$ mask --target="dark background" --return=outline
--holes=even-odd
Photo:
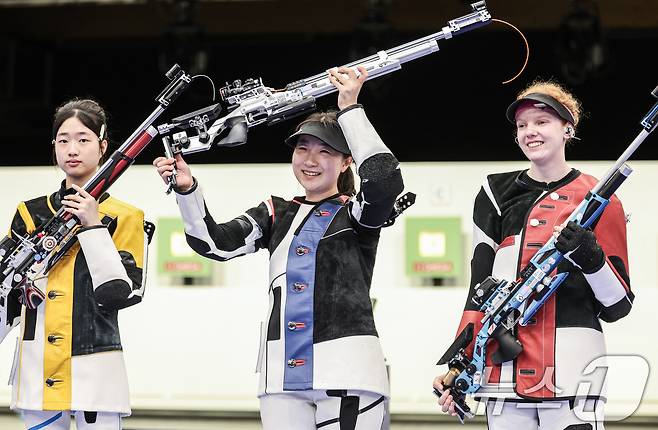
[[[110,114],[109,129],[116,148],[156,106],[154,98],[166,84],[164,72],[176,61],[188,71],[210,75],[218,87],[232,80],[261,76],[265,84],[276,88],[335,66],[440,30],[450,20],[471,12],[467,1],[449,0],[220,1],[169,0],[79,2],[75,4],[53,5],[46,0],[0,0],[0,165],[50,165],[51,118],[55,107],[73,96],[98,98]],[[493,17],[510,21],[524,32],[531,46],[529,66],[518,79],[504,86],[501,82],[515,76],[525,57],[523,42],[516,32],[498,22],[439,43],[441,51],[405,64],[401,71],[367,82],[360,98],[376,128],[401,161],[521,160],[521,156],[512,139],[512,128],[503,115],[516,93],[537,77],[557,79],[581,99],[586,114],[577,133],[583,139],[567,151],[570,160],[615,160],[640,130],[639,121],[655,101],[649,94],[658,83],[654,56],[658,38],[658,0],[552,0],[548,1],[492,0],[486,2]],[[291,153],[282,142],[299,120],[295,119],[272,127],[261,126],[251,129],[247,145],[188,156],[193,163],[263,163],[288,161]],[[206,80],[195,80],[193,86],[155,124],[160,124],[180,114],[211,104],[211,89]],[[658,142],[653,135],[636,154],[634,159],[658,159]],[[162,151],[158,138],[138,157],[137,164],[147,164]],[[336,97],[334,93],[318,100],[320,108],[335,107]]]

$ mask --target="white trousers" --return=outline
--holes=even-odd
[[[524,403],[497,401],[491,398],[486,405],[488,430],[604,430],[604,401],[589,399],[576,400],[572,405],[569,401],[548,401],[536,403]]]
[[[71,411],[49,411],[21,410],[26,430],[70,430],[71,416],[73,416],[78,430],[122,430],[120,413],[97,412]]]
[[[385,399],[382,395],[365,391],[351,390],[308,390],[304,391],[269,394],[260,397],[260,411],[263,430],[371,430],[381,430],[383,425],[385,416]]]

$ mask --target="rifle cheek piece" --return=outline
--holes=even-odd
[[[225,130],[214,137],[213,143],[214,145],[232,147],[241,145],[247,143],[248,127],[247,120],[243,116],[233,117],[225,122]]]

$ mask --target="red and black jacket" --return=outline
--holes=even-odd
[[[526,326],[517,326],[515,335],[523,345],[523,351],[514,361],[495,366],[490,357],[497,347],[495,340],[489,342],[487,352],[488,384],[495,385],[508,380],[514,388],[513,397],[541,400],[573,399],[581,383],[590,382],[593,387],[588,393],[588,397],[603,397],[603,381],[591,381],[584,376],[586,366],[606,352],[600,321],[613,322],[630,313],[634,296],[630,289],[626,237],[626,218],[620,201],[614,196],[593,229],[606,257],[603,267],[593,274],[585,274],[566,259],[557,267],[557,273],[569,272],[569,276]],[[518,278],[519,274],[539,248],[550,238],[554,226],[562,224],[598,181],[594,178],[574,169],[561,180],[548,184],[534,181],[523,171],[489,175],[476,198],[473,216],[474,226],[471,286],[458,333],[469,323],[474,323],[476,332],[480,329],[483,315],[471,301],[475,285],[491,275],[511,281]],[[472,354],[472,344],[466,352]],[[505,369],[507,378],[501,376]]]

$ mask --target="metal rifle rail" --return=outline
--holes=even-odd
[[[246,143],[248,128],[264,123],[271,125],[315,109],[315,98],[337,91],[324,72],[304,79],[290,83],[282,90],[274,90],[264,86],[261,79],[249,79],[244,82],[237,80],[220,90],[221,99],[228,105],[226,116],[219,117],[219,111],[215,105],[195,112],[186,116],[175,118],[171,122],[158,126],[159,134],[165,135],[175,130],[195,129],[197,135],[188,136],[184,130],[175,133],[171,142],[162,142],[166,145],[170,145],[172,154],[187,154],[206,151],[215,146],[234,146]],[[472,12],[464,16],[452,20],[440,31],[350,63],[346,67],[364,66],[368,72],[368,80],[399,70],[403,63],[428,55],[439,50],[438,41],[478,28],[491,22],[491,16],[483,0],[471,4]]]
[[[424,37],[372,55],[345,65],[356,70],[357,65],[364,66],[368,72],[368,80],[399,70],[402,64],[433,53],[439,51],[438,41],[451,38],[456,35],[475,29],[490,23],[491,15],[486,9],[486,3],[482,1],[471,5],[473,12],[459,18],[452,20],[440,31]],[[294,90],[299,89],[304,96],[320,97],[337,91],[328,78],[326,73],[320,73],[315,76],[288,84],[285,90]]]

